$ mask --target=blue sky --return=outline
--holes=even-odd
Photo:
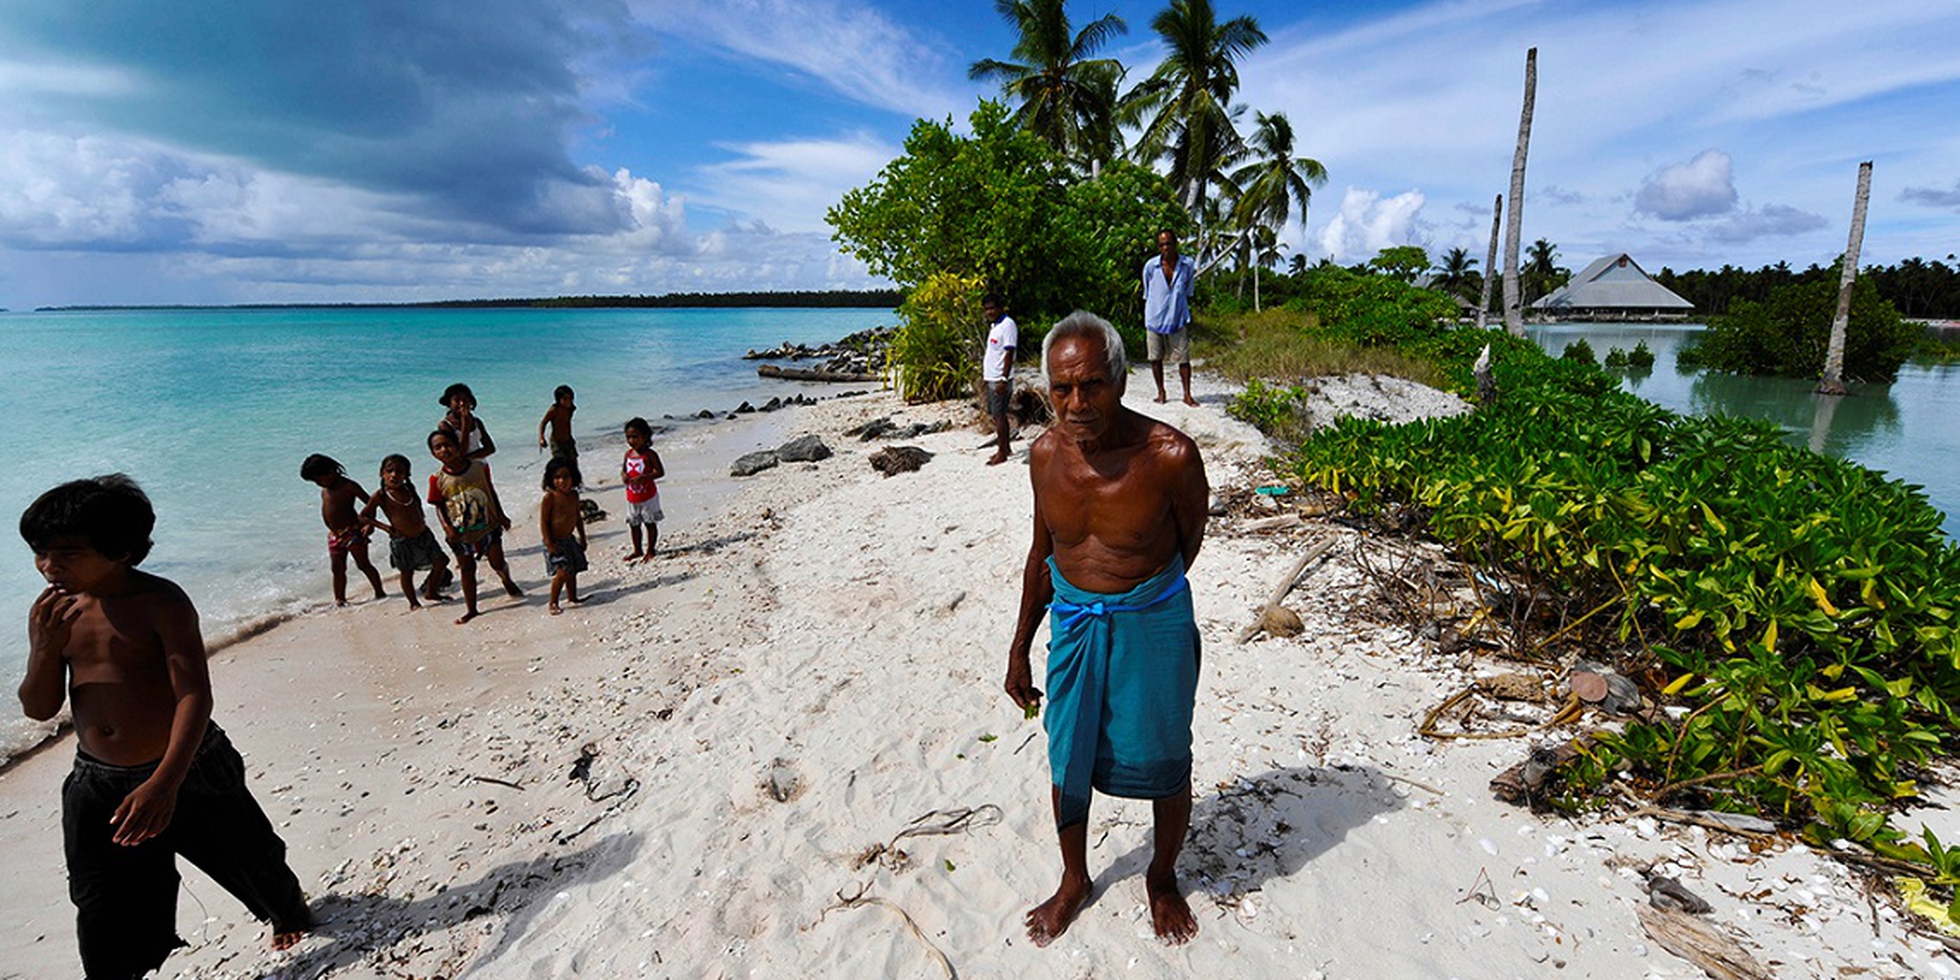
[[[986,0],[151,0],[141,3],[8,0],[0,23],[0,307],[100,303],[350,302],[589,293],[858,288],[880,284],[830,242],[823,211],[893,157],[916,117],[963,119],[988,89],[965,78],[972,60],[1007,56],[1013,36]],[[1527,46],[1539,47],[1538,100],[1525,202],[1525,239],[1549,238],[1572,269],[1610,251],[1628,250],[1649,269],[1827,263],[1844,249],[1858,161],[1876,161],[1865,261],[1946,257],[1960,239],[1960,5],[1909,0],[1644,0],[1638,3],[1519,0],[1347,3],[1214,0],[1221,15],[1253,14],[1272,40],[1242,61],[1242,103],[1291,118],[1301,151],[1324,162],[1331,178],[1286,236],[1292,251],[1349,263],[1399,243],[1483,253],[1493,195],[1507,189]],[[1107,51],[1143,78],[1160,51],[1148,24],[1160,3],[1075,0],[1076,23],[1115,11],[1131,26]]]

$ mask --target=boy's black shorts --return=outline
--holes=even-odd
[[[115,844],[110,820],[125,797],[154,773],[156,763],[134,767],[109,765],[80,752],[63,787],[63,827],[70,896],[77,909],[78,940],[85,973],[91,979],[137,977],[159,966],[173,949],[186,944],[175,932],[179,879],[174,858],[180,854],[242,902],[260,921],[271,920],[275,933],[308,930],[313,923],[298,882],[285,860],[286,846],[246,787],[243,760],[218,725],[210,724],[179,792],[171,824],[163,833],[134,847]]]

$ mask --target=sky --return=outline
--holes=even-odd
[[[868,288],[884,285],[832,242],[824,211],[895,158],[916,119],[964,120],[995,89],[966,77],[975,59],[1009,57],[1015,34],[988,0],[152,0],[139,3],[10,0],[0,7],[0,308],[87,304],[383,302],[550,295]],[[1859,161],[1875,162],[1864,264],[1960,253],[1960,3],[1913,0],[1643,0],[1634,4],[1577,0],[1213,0],[1220,17],[1254,16],[1270,41],[1240,60],[1242,104],[1292,120],[1299,154],[1322,161],[1330,177],[1282,235],[1290,253],[1354,264],[1393,244],[1485,254],[1494,196],[1508,191],[1528,47],[1537,47],[1538,86],[1523,214],[1524,240],[1549,239],[1568,268],[1623,250],[1649,270],[1830,263],[1846,246]],[[1165,1],[1070,0],[1076,25],[1115,12],[1130,28],[1102,51],[1142,80],[1162,55],[1149,23]]]

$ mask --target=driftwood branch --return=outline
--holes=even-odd
[[[1327,537],[1310,546],[1279,581],[1270,596],[1259,610],[1259,619],[1242,631],[1237,641],[1244,644],[1263,628],[1266,611],[1279,606],[1296,585],[1309,565],[1323,557],[1335,546],[1336,538]]]
[[[1716,980],[1774,980],[1774,975],[1738,943],[1711,925],[1682,912],[1663,910],[1644,905],[1636,907],[1636,913],[1642,927],[1658,946],[1693,963]]]

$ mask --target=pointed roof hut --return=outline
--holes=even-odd
[[[1577,274],[1565,285],[1533,303],[1533,309],[1554,318],[1579,320],[1674,319],[1684,318],[1694,310],[1691,303],[1655,281],[1627,254],[1622,252],[1598,259]]]

